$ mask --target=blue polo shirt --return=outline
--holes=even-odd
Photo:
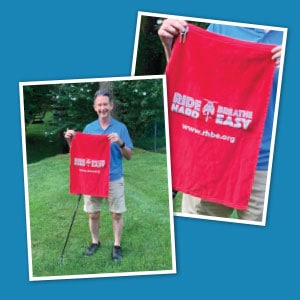
[[[213,32],[234,38],[247,41],[269,44],[278,45],[282,45],[283,33],[284,32],[271,30],[266,32],[262,29],[243,27],[226,25],[214,24],[210,24],[208,28],[209,31]],[[272,132],[274,112],[276,98],[276,94],[278,81],[278,68],[275,68],[275,70],[269,105],[261,144],[259,154],[257,166],[257,170],[268,170],[268,165],[270,153],[270,148]],[[271,52],[270,55],[271,58]]]
[[[104,134],[117,133],[121,139],[125,142],[126,146],[133,149],[133,145],[126,126],[122,123],[118,121],[111,117],[110,122],[108,126],[105,130],[101,127],[98,119],[86,125],[83,131],[84,133],[93,134]],[[123,175],[122,156],[120,146],[116,143],[111,143],[110,164],[110,181],[114,181],[120,179]]]

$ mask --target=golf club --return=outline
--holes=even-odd
[[[65,243],[64,244],[61,254],[59,257],[58,262],[58,266],[61,267],[62,265],[64,253],[67,243],[68,242],[71,231],[75,218],[79,205],[81,198],[82,195],[80,194],[78,198],[77,204],[74,211],[72,219],[68,232]]]

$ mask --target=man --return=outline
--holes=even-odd
[[[115,261],[122,259],[121,241],[123,225],[123,219],[122,214],[126,211],[124,191],[124,184],[122,162],[122,157],[130,161],[132,154],[133,145],[126,126],[122,123],[112,118],[111,114],[113,107],[113,103],[111,93],[107,90],[100,89],[95,94],[93,107],[98,116],[98,119],[86,125],[83,132],[90,134],[107,134],[111,144],[109,195],[107,202],[111,213],[114,238],[114,244],[112,250],[112,259]],[[84,211],[89,214],[89,225],[92,241],[85,253],[86,256],[93,255],[100,245],[99,235],[100,217],[102,199],[91,195],[84,195]],[[75,134],[75,130],[67,130],[65,134],[66,141],[70,144]]]
[[[257,166],[248,207],[246,210],[237,210],[238,218],[248,220],[257,221],[261,221],[263,216],[264,200],[265,191],[270,151],[270,146],[272,131],[274,109],[276,97],[278,73],[278,68],[276,68],[272,89],[269,107],[264,129],[264,132],[260,148]],[[227,36],[247,41],[279,45],[271,49],[270,58],[276,61],[277,67],[280,63],[282,36],[282,32],[276,31],[225,25],[215,24],[211,24],[207,30]],[[187,194],[183,194],[182,203],[182,212],[187,213],[229,218],[233,211],[233,208],[201,199]],[[188,24],[185,20],[166,19],[163,23],[158,32],[160,38],[164,49],[167,61],[169,61],[171,55],[173,40],[180,32],[184,32]]]

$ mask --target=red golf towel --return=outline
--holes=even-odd
[[[242,41],[206,31],[190,24],[185,43],[180,43],[179,38],[175,42],[171,57],[166,70],[168,94],[168,105],[170,136],[172,180],[173,189],[199,197],[203,199],[239,209],[246,209],[251,191],[269,99],[275,64],[271,57],[270,51],[275,46]]]
[[[110,157],[110,143],[107,135],[86,134],[84,133],[76,132],[75,136],[72,140],[70,151],[70,194],[83,194],[102,197],[108,197],[109,185]]]

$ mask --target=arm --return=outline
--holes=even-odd
[[[124,158],[128,160],[130,160],[132,156],[132,149],[125,145],[124,141],[121,139],[117,133],[112,133],[108,135],[108,137],[110,141],[110,143],[112,143],[116,142],[120,147],[121,153]]]
[[[132,149],[131,149],[125,145],[125,146],[121,148],[121,152],[123,157],[124,157],[128,160],[130,160],[132,156]]]
[[[173,41],[176,36],[181,32],[185,31],[185,26],[187,26],[187,22],[183,20],[167,19],[165,20],[164,20],[159,30],[158,29],[158,34],[163,46],[165,53],[167,61],[168,62],[170,58],[171,54]]]

